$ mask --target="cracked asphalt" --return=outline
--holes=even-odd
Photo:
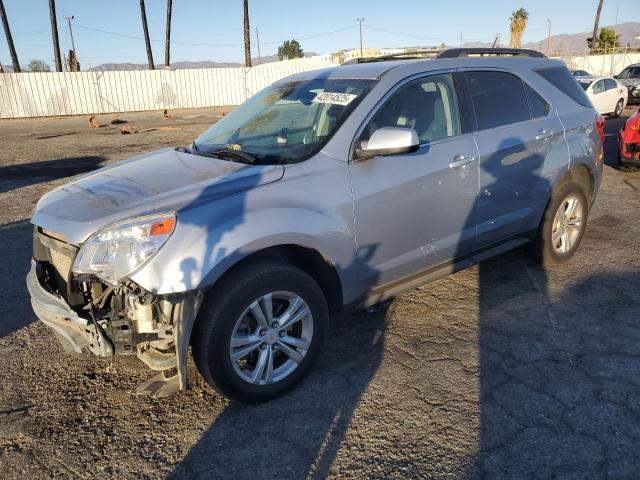
[[[520,249],[407,293],[386,304],[355,314],[334,330],[321,363],[296,390],[270,403],[251,407],[231,404],[213,393],[190,364],[190,391],[169,399],[154,400],[132,396],[132,388],[152,374],[134,358],[97,359],[67,356],[46,328],[35,320],[24,283],[30,256],[30,214],[39,196],[70,177],[138,152],[187,143],[214,120],[219,111],[173,111],[177,118],[166,122],[155,112],[117,115],[135,128],[178,127],[122,136],[114,126],[90,131],[84,118],[0,121],[0,415],[0,477],[5,478],[383,478],[513,479],[530,478],[579,479],[640,479],[640,171],[620,171],[615,164],[616,134],[623,120],[608,119],[604,178],[581,248],[569,264],[545,270],[529,262]],[[107,123],[114,115],[98,119]]]

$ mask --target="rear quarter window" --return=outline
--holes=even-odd
[[[547,115],[549,106],[543,98],[531,87],[525,83],[525,88],[529,102],[530,109],[531,113],[531,118],[536,118],[543,117]]]
[[[541,76],[548,82],[573,100],[577,103],[585,107],[592,108],[591,102],[578,82],[566,67],[550,67],[552,68],[535,69],[534,72]]]

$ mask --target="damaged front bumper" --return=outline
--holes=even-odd
[[[31,302],[34,312],[43,323],[52,329],[60,341],[66,352],[84,354],[92,353],[98,356],[104,357],[113,356],[113,344],[101,330],[87,319],[80,316],[73,310],[60,298],[47,291],[40,283],[37,271],[39,266],[32,259],[30,271],[27,276],[27,287],[31,298]]]
[[[47,290],[43,283],[39,264],[32,259],[31,268],[26,279],[33,309],[40,320],[52,329],[67,352],[79,354],[94,354],[101,357],[136,354],[148,367],[160,373],[135,388],[137,394],[158,397],[167,396],[186,389],[187,383],[186,365],[190,334],[202,299],[201,291],[192,291],[165,297],[155,297],[145,292],[143,300],[129,291],[123,304],[120,316],[96,319],[91,310],[78,312],[72,308],[59,296]]]

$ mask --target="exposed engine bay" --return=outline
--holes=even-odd
[[[28,283],[31,292],[34,309],[42,321],[54,330],[67,351],[82,354],[92,353],[103,358],[118,355],[135,355],[151,369],[160,373],[137,387],[136,393],[151,396],[166,396],[186,388],[186,359],[190,333],[203,295],[197,291],[165,295],[153,295],[128,279],[115,286],[106,285],[93,274],[75,274],[70,271],[79,248],[64,241],[63,237],[47,230],[35,227],[33,240],[34,276]],[[32,292],[40,287],[44,292]],[[56,309],[50,308],[54,302]]]

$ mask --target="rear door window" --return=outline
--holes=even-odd
[[[523,82],[518,77],[505,72],[473,71],[466,73],[475,110],[479,130],[488,129],[529,120],[530,116],[529,107],[525,93]]]
[[[545,79],[545,80],[568,96],[580,105],[591,108],[592,106],[591,102],[575,78],[566,67],[551,67],[553,68],[536,69],[534,71]]]

